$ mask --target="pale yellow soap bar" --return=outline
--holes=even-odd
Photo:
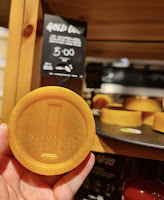
[[[72,91],[65,88],[54,86],[50,86],[37,89],[31,92],[21,99],[15,107],[11,115],[9,122],[9,141],[12,152],[21,164],[28,169],[36,173],[46,175],[54,175],[66,173],[79,165],[87,156],[91,149],[95,134],[95,122],[91,110],[85,101],[78,95]]]
[[[130,111],[122,110],[118,110],[103,108],[101,112],[100,121],[107,124],[123,126],[128,127],[134,127],[141,126],[142,124],[142,117],[141,112],[137,111]]]
[[[154,114],[156,113],[152,112],[142,112],[142,116],[143,124],[152,126],[153,124],[154,118]]]
[[[127,110],[134,110],[138,111],[151,112],[159,112],[163,110],[162,103],[163,102],[155,99],[145,99],[130,97],[128,97],[124,99],[124,108]]]
[[[153,128],[152,126],[153,130],[159,131],[164,133],[164,112],[158,112],[154,114],[154,115]]]

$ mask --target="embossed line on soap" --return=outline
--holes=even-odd
[[[58,153],[60,148],[59,146],[60,142],[60,135],[61,119],[62,107],[61,105],[51,104],[47,104],[47,113],[45,117],[45,124],[43,141],[42,146],[42,154],[41,156],[45,158],[54,159],[58,157]]]

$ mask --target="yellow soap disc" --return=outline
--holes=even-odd
[[[153,130],[159,131],[164,133],[164,112],[158,112],[154,114],[154,118],[153,127],[152,126]]]
[[[26,168],[35,173],[45,175],[54,175],[66,173],[79,165],[88,155],[91,149],[95,134],[95,122],[91,110],[85,101],[78,95],[72,91],[65,88],[54,86],[47,87],[42,87],[31,92],[21,99],[15,107],[11,115],[9,122],[9,143],[12,151],[18,161]]]
[[[154,117],[154,112],[142,112],[142,116],[143,124],[152,126],[153,125]]]
[[[107,107],[107,104],[108,106],[111,102],[111,98],[108,96],[104,94],[98,94],[94,96],[93,101],[93,106],[92,107],[97,109],[101,109]]]
[[[130,97],[124,99],[124,108],[127,110],[134,110],[138,111],[151,112],[158,112],[162,111],[162,102],[158,100],[152,99],[142,99]]]
[[[118,125],[128,127],[134,127],[141,126],[142,122],[141,112],[137,111],[130,111],[122,110],[118,110],[103,108],[101,112],[100,121],[105,123],[108,124]]]

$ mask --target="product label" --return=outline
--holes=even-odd
[[[44,75],[69,76],[67,77],[84,78],[84,66],[85,58],[86,44],[87,24],[86,22],[69,19],[47,14],[45,14],[44,19],[43,45],[42,50],[42,57],[41,74]]]
[[[137,129],[131,128],[120,128],[120,131],[123,132],[133,134],[141,134],[142,132],[142,131]]]

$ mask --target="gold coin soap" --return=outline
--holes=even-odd
[[[158,131],[164,133],[164,112],[156,112],[154,115],[153,128],[152,126],[153,130]]]
[[[130,111],[122,110],[118,110],[103,108],[101,113],[100,120],[102,122],[107,124],[123,126],[128,127],[128,126],[133,127],[141,126],[142,125],[141,112],[137,111]]]
[[[95,122],[91,111],[84,99],[74,92],[65,88],[54,86],[49,86],[37,89],[29,93],[20,100],[13,110],[9,122],[9,143],[12,151],[17,160],[27,169],[38,174],[47,175],[56,175],[65,173],[77,167],[88,155],[91,149],[95,134]]]
[[[162,105],[162,101],[161,101],[154,99],[145,99],[130,97],[128,97],[124,99],[124,108],[127,110],[133,110],[147,112],[161,112],[163,110]]]

